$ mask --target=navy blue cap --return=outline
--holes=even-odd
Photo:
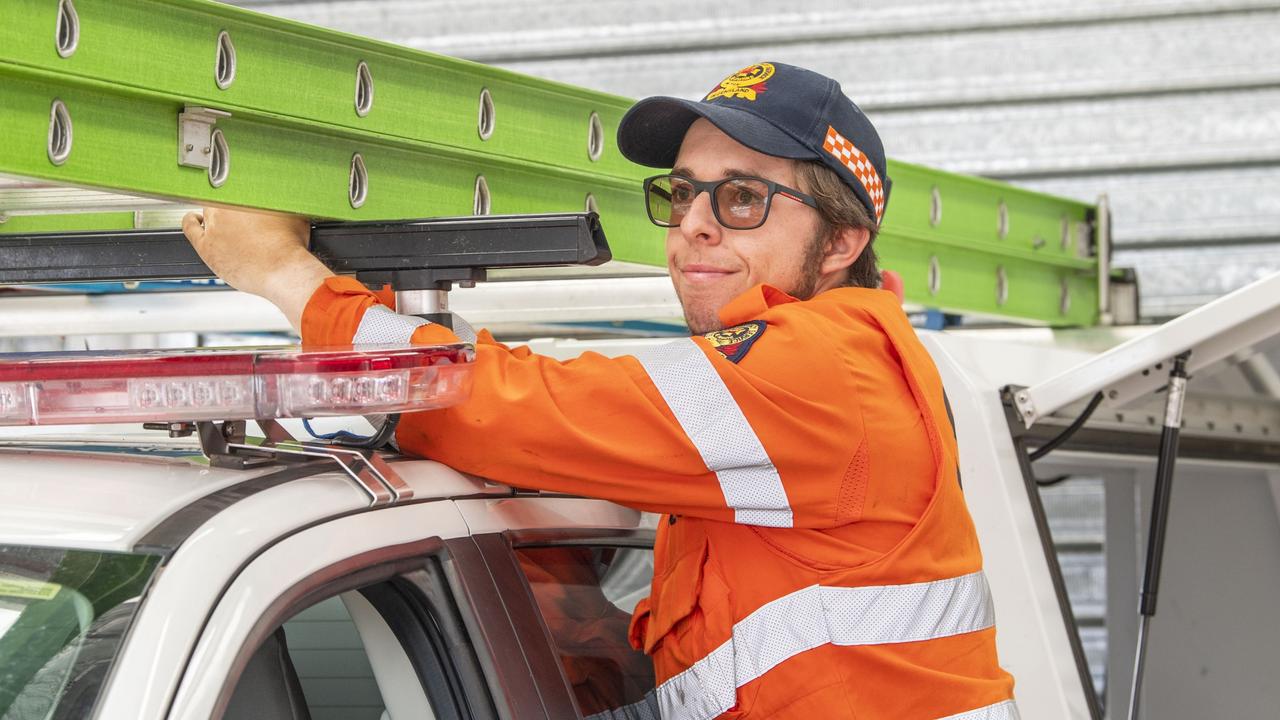
[[[638,164],[659,168],[672,168],[686,132],[699,117],[706,119],[733,139],[758,152],[777,157],[822,161],[850,186],[878,225],[883,215],[891,184],[886,172],[886,160],[880,136],[864,113],[844,95],[837,81],[812,71],[783,63],[761,62],[740,70],[719,83],[700,101],[661,96],[641,100],[626,113],[618,128],[618,147],[625,157]]]

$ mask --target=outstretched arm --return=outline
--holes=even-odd
[[[236,289],[263,297],[278,307],[294,328],[300,330],[303,309],[321,283],[334,274],[308,251],[310,224],[308,218],[247,210],[207,207],[200,213],[188,213],[183,220],[183,231],[201,258],[215,274]]]

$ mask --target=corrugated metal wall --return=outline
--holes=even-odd
[[[303,610],[285,623],[289,653],[300,681],[312,720],[381,720],[384,704],[365,647],[348,611],[340,598],[335,596]]]
[[[1146,317],[1174,316],[1280,267],[1280,3],[1251,0],[903,0],[891,3],[832,3],[813,0],[637,3],[632,0],[430,0],[241,0],[235,4],[425,50],[440,52],[633,97],[660,93],[698,98],[727,73],[761,59],[801,64],[834,76],[880,127],[891,156],[1089,200],[1108,193],[1115,217],[1116,264],[1138,268]]]

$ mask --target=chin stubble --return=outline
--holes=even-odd
[[[796,299],[807,300],[813,298],[820,276],[820,270],[829,237],[827,234],[816,234],[807,245],[797,285],[792,288],[781,288]],[[685,319],[691,335],[703,334],[723,329],[718,316],[718,312],[713,312],[711,318],[701,318],[694,316],[681,300]]]

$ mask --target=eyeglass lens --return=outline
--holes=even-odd
[[[723,226],[736,229],[749,229],[759,226],[763,221],[769,205],[769,187],[764,181],[750,178],[730,178],[718,184],[714,189],[713,195],[716,217]],[[656,224],[667,226],[679,225],[690,210],[700,190],[687,179],[679,176],[662,176],[650,182],[647,200],[650,215]]]

